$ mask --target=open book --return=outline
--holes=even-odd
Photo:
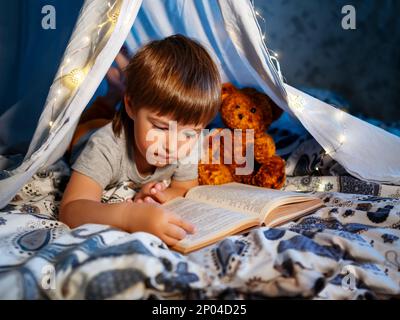
[[[188,235],[171,248],[185,254],[199,249],[214,243],[230,235],[234,235],[256,226],[264,226],[275,227],[313,212],[324,205],[323,201],[315,196],[292,192],[288,192],[257,187],[236,183],[231,183],[219,186],[199,186],[192,189],[183,197],[177,198],[164,204],[164,207],[196,225],[196,233]]]

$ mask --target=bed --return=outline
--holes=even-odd
[[[273,130],[278,145],[285,145],[279,151],[287,160],[287,180],[284,190],[315,193],[327,205],[311,215],[277,228],[261,228],[239,235],[229,237],[215,244],[187,255],[182,255],[169,249],[159,238],[143,232],[129,234],[108,226],[96,225],[85,225],[72,230],[57,220],[58,205],[70,174],[69,164],[62,159],[46,169],[36,173],[0,214],[0,297],[16,299],[243,299],[276,298],[333,299],[388,299],[400,296],[400,187],[363,182],[345,174],[340,166],[322,152],[320,146],[308,136]],[[104,192],[102,202],[123,201],[133,195],[128,180]]]
[[[194,36],[209,46],[222,65],[223,79],[259,87],[286,111],[291,111],[326,148],[338,142],[342,152],[335,157],[362,177],[368,176],[375,181],[390,173],[384,181],[398,181],[398,172],[385,172],[385,165],[398,163],[394,151],[399,141],[393,137],[310,97],[283,82],[271,60],[261,34],[254,9],[249,1],[207,1],[170,4],[164,1],[144,1],[140,11],[141,1],[113,1],[93,10],[96,1],[85,1],[53,82],[45,104],[33,108],[30,100],[26,110],[42,113],[26,154],[15,156],[15,160],[22,163],[11,176],[1,170],[0,215],[0,298],[23,299],[236,299],[247,298],[364,299],[374,298],[389,299],[400,295],[400,187],[364,182],[354,178],[325,154],[308,133],[290,132],[281,125],[271,129],[280,155],[287,159],[287,183],[283,189],[315,193],[327,206],[300,220],[274,229],[262,228],[240,235],[229,237],[211,246],[185,256],[170,250],[156,237],[146,233],[129,234],[107,226],[89,224],[72,230],[57,220],[59,202],[70,173],[69,164],[61,157],[69,143],[73,127],[126,39],[132,52],[149,39],[166,37],[171,32]],[[103,201],[122,201],[133,194],[126,181],[103,193]],[[75,79],[84,69],[89,73],[75,87],[64,90],[63,79]],[[14,137],[21,122],[4,121],[7,136]],[[345,127],[347,135],[370,135],[370,140],[358,138],[340,143]],[[21,183],[32,176],[9,203]],[[361,154],[360,159],[353,161],[354,149]],[[362,152],[373,142],[374,152]],[[36,171],[40,166],[51,163],[45,170]],[[154,13],[162,15],[163,19],[153,19]]]

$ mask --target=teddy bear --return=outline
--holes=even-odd
[[[272,137],[266,133],[272,122],[278,119],[282,115],[282,110],[266,95],[252,88],[239,89],[230,83],[225,83],[222,87],[222,100],[220,110],[221,118],[227,129],[218,128],[211,131],[205,146],[206,153],[200,162],[198,170],[199,176],[199,185],[218,185],[232,182],[236,182],[274,189],[281,189],[286,181],[285,168],[285,161],[276,154],[275,144]],[[238,174],[240,168],[244,168],[245,163],[241,164],[237,163],[235,155],[246,156],[246,150],[254,150],[254,170],[247,174]],[[254,130],[254,134],[246,135],[246,129]],[[227,130],[231,132],[231,138],[226,138]]]

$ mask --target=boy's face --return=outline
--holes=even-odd
[[[204,126],[186,125],[181,125],[167,116],[160,116],[155,113],[145,108],[140,108],[137,112],[131,113],[132,108],[127,108],[128,115],[134,120],[134,138],[136,149],[140,154],[148,163],[157,167],[162,167],[168,164],[176,163],[177,160],[181,160],[189,156],[196,146],[196,143],[203,127]]]

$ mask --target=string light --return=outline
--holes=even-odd
[[[108,19],[104,22],[98,25],[98,28],[102,28],[102,27],[110,22],[113,27],[117,23],[120,13],[120,12],[119,8],[115,8],[116,3],[115,1],[113,5],[111,5],[109,1],[108,4],[109,9],[106,14],[107,18]]]
[[[51,113],[51,117],[48,125],[51,130],[54,125],[54,109],[57,104],[55,103],[66,100],[58,99],[64,96],[63,92],[69,96],[82,84],[94,62],[93,60],[97,57],[96,50],[96,46],[100,42],[99,37],[105,39],[110,36],[120,16],[120,9],[122,2],[121,0],[107,1],[108,8],[105,14],[106,20],[95,26],[94,30],[82,38],[82,46],[79,48],[68,54],[60,68],[59,76],[55,81],[60,87],[55,91],[56,95],[52,100]],[[73,60],[73,56],[80,53],[83,50],[89,48],[89,60],[86,62],[84,67],[73,67],[72,69],[68,68],[70,64]],[[67,93],[62,87],[69,89]],[[103,31],[105,29],[105,34]],[[93,37],[93,35],[98,37]]]
[[[72,70],[63,78],[63,84],[70,89],[74,89],[79,86],[84,80],[86,76],[87,70],[86,68],[80,69],[81,68],[76,68]]]
[[[89,36],[85,36],[83,39],[84,43],[89,43],[90,41],[90,37]]]
[[[262,35],[261,36],[264,43],[267,37],[267,24],[266,20],[262,15],[259,10],[255,8],[254,0],[251,0],[251,3],[256,16],[257,21],[260,19],[262,23],[262,28],[260,28],[261,30]],[[284,78],[282,74],[280,64],[278,59],[279,55],[275,52],[273,50],[269,49],[267,45],[265,45],[270,55],[270,58],[275,69],[278,75],[283,82]]]
[[[338,139],[339,145],[335,148],[324,148],[324,154],[329,156],[331,157],[336,153],[338,152],[341,147],[345,144],[346,140],[346,136],[343,132],[343,134],[339,135]],[[345,131],[344,127],[343,130],[344,131]]]
[[[334,148],[324,148],[324,154],[326,155],[333,156],[334,153],[337,153],[340,148],[346,143],[347,139],[346,135],[345,133],[346,129],[343,122],[344,115],[343,111],[338,109],[335,114],[335,118],[341,127],[342,131],[342,133],[338,136],[337,140],[338,142],[338,146]],[[288,93],[288,103],[290,107],[298,112],[303,112],[306,105],[306,102],[302,96],[293,94],[289,92]],[[314,168],[318,171],[319,171],[319,168]]]
[[[344,116],[344,112],[340,110],[337,110],[336,114],[335,112],[335,119],[338,121],[342,121]]]
[[[299,95],[295,95],[289,92],[288,95],[288,102],[290,106],[300,112],[302,112],[304,109],[305,105],[305,101],[303,97]]]
[[[324,148],[324,154],[331,156],[339,150],[343,146],[346,141],[345,129],[343,121],[344,113],[341,109],[336,111],[335,118],[339,124],[342,128],[342,133],[337,137],[338,145],[336,148]],[[306,105],[306,101],[299,95],[295,95],[288,92],[288,103],[290,107],[298,112],[303,112]],[[278,74],[282,81],[285,80],[282,74],[280,64],[278,58],[279,58],[279,54],[270,49],[265,44],[265,46],[269,52],[271,61],[272,61]],[[267,26],[266,20],[261,14],[259,10],[255,8],[254,0],[250,0],[257,19],[261,19],[263,27],[261,33],[262,31],[262,38],[263,42],[266,38]],[[318,166],[315,170],[319,171]]]
[[[117,11],[113,13],[112,12],[111,16],[108,17],[110,22],[114,25],[117,23],[119,16],[120,12],[119,11]]]

